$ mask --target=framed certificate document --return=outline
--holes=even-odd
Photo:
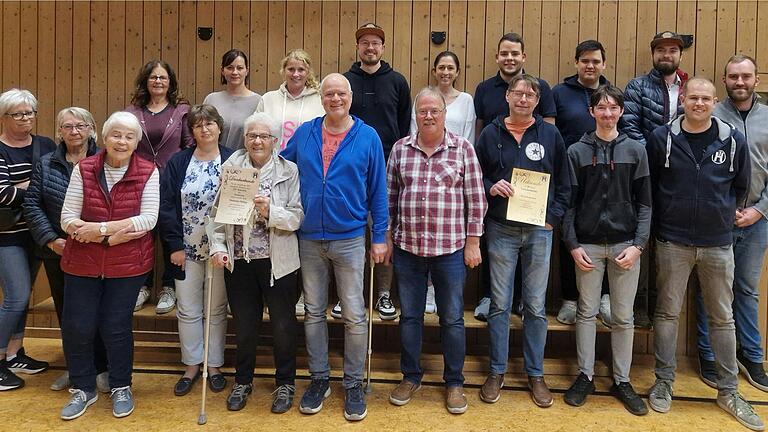
[[[222,168],[222,176],[220,197],[216,215],[214,220],[218,223],[237,225],[245,225],[250,219],[254,210],[254,204],[253,200],[259,191],[259,170],[251,168],[242,168],[226,166]]]
[[[510,182],[514,190],[514,195],[508,199],[507,219],[539,226],[545,226],[546,222],[546,214],[549,190],[550,174],[527,170],[514,168]]]

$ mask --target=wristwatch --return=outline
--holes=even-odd
[[[102,236],[106,236],[107,232],[107,226],[106,222],[101,222],[100,225],[99,232]]]
[[[644,252],[644,247],[640,245],[634,244],[633,246],[637,248],[637,249],[641,251],[639,252]]]

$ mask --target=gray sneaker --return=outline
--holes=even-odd
[[[717,405],[730,414],[740,423],[751,430],[760,431],[764,431],[764,424],[762,420],[749,403],[737,392],[733,392],[717,396]]]
[[[491,301],[490,297],[484,297],[480,299],[478,305],[474,311],[474,315],[475,319],[486,322],[489,314],[490,303]]]
[[[123,387],[117,388],[111,390],[111,396],[113,408],[113,415],[118,418],[125,417],[131,414],[134,409],[134,402],[130,386]]]
[[[612,325],[611,311],[610,298],[609,294],[603,294],[600,301],[598,315],[601,321],[605,326],[610,328]]]
[[[577,311],[577,302],[570,300],[563,300],[562,305],[556,317],[557,321],[563,324],[568,325],[574,325],[576,321]]]
[[[68,371],[64,371],[50,386],[50,389],[54,391],[60,391],[65,389],[69,387],[70,385],[69,375]]]
[[[99,392],[104,393],[109,393],[111,390],[109,383],[109,371],[104,372],[100,373],[96,376],[96,387]]]
[[[650,390],[649,397],[649,403],[652,409],[660,413],[666,413],[670,411],[671,407],[673,390],[671,384],[667,381],[657,379],[655,383]]]
[[[70,389],[69,392],[73,394],[70,400],[62,409],[60,416],[64,420],[71,420],[79,417],[85,412],[87,408],[98,400],[98,395],[96,391],[88,392],[78,389]]]
[[[164,314],[169,312],[173,310],[175,306],[176,301],[174,288],[165,286],[167,287],[163,287],[159,295],[156,307],[156,314]]]

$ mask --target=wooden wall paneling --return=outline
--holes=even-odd
[[[91,2],[90,21],[90,59],[89,100],[86,106],[93,115],[96,121],[96,129],[100,137],[101,126],[107,117],[107,76],[109,71],[108,62],[108,37],[104,37],[108,34],[108,6],[106,2]]]
[[[233,31],[233,4],[238,2],[230,2],[221,1],[215,2],[214,13],[214,26],[213,49],[209,64],[211,76],[211,91],[217,91],[222,88],[220,79],[221,73],[221,65],[220,60],[222,55],[233,47],[232,41]],[[201,103],[208,94],[197,94],[196,103]]]
[[[480,2],[469,1],[467,5],[467,30],[466,59],[464,68],[466,80],[466,88],[473,96],[477,85],[486,78],[484,69],[485,59],[485,55],[495,59],[496,47],[491,51],[486,53],[484,49],[485,40],[484,35],[485,9]],[[495,71],[489,71],[488,76],[495,74],[498,71],[497,67]]]
[[[429,54],[425,65],[427,72],[427,85],[437,85],[432,72],[435,57],[440,53],[448,49],[448,40],[438,46],[431,41],[431,31],[445,31],[447,36],[449,29],[449,2],[445,1],[433,1],[431,6],[430,21],[430,34],[428,39],[429,49]]]
[[[2,3],[3,14],[2,18],[3,32],[3,59],[9,59],[18,58],[20,47],[20,41],[22,33],[20,27],[20,2],[16,1],[10,1]],[[2,61],[2,69],[3,89],[6,90],[14,87],[18,87],[20,72],[20,63],[16,61]]]
[[[768,29],[768,6],[768,2],[758,2],[757,21],[756,44],[755,59],[757,63],[759,72],[768,72]]]
[[[266,69],[267,73],[267,91],[277,89],[283,81],[283,77],[279,75],[280,66],[280,62],[285,56],[287,50],[285,36],[286,10],[286,4],[283,2],[270,1],[269,4],[269,18],[267,30],[267,65]]]
[[[38,116],[36,122],[37,133],[47,136],[52,137],[54,131],[53,127],[55,115],[54,96],[55,90],[55,64],[56,60],[55,47],[55,2],[42,2],[38,4],[37,17],[37,26],[39,30],[37,38],[38,45],[36,49],[37,61],[36,73],[38,81],[35,95],[38,100]],[[9,87],[4,85],[3,90]]]
[[[504,29],[504,5],[502,2],[490,1],[486,1],[485,38],[483,62],[484,68],[484,76],[490,76],[498,71],[498,66],[493,55],[497,52],[498,42],[505,32]]]
[[[321,44],[323,32],[322,12],[322,3],[318,1],[304,3],[304,21],[303,44],[304,49],[309,53],[312,59],[314,68],[317,69],[321,61]]]
[[[711,77],[718,91],[718,97],[722,99],[726,97],[726,93],[724,85],[721,78],[723,68],[728,59],[736,52],[736,32],[737,28],[736,11],[736,1],[717,1],[715,60]]]
[[[179,42],[181,35],[179,24],[179,3],[172,1],[163,1],[161,5],[161,41],[160,39],[161,49],[160,56],[162,59],[175,67],[179,80],[184,79],[180,74],[181,70],[181,66],[179,60]]]
[[[757,16],[758,12],[757,3],[753,1],[740,1],[736,3],[737,15],[736,46],[736,52],[751,55],[754,59],[756,48],[755,50],[757,30]]]
[[[124,89],[126,104],[130,103],[132,96],[135,92],[135,79],[139,73],[141,68],[150,59],[144,60],[144,43],[143,2],[126,2],[125,7],[125,51],[126,61]]]
[[[89,102],[90,80],[90,70],[88,45],[86,41],[90,41],[90,26],[86,23],[90,23],[90,4],[86,2],[73,2],[73,14],[72,37],[73,45],[71,57],[72,59],[72,98],[69,105],[74,106],[87,107]],[[65,108],[63,106],[58,106],[57,109]]]
[[[525,18],[523,25],[523,39],[525,43],[526,60],[525,65],[526,72],[534,75],[544,77],[546,74],[548,80],[557,78],[557,74],[546,71],[541,66],[543,57],[545,56],[544,49],[545,40],[542,34],[545,30],[542,26],[542,18],[541,14],[542,6],[541,2],[533,1],[535,2],[527,2],[524,11]],[[546,48],[550,49],[553,47],[549,46]]]
[[[384,52],[384,57],[394,69],[401,73],[404,65],[399,63],[395,62],[393,47],[393,43],[407,43],[404,38],[396,39],[399,35],[396,35],[394,29],[394,1],[376,1],[375,18],[375,22],[385,31],[385,36],[389,42]]]
[[[4,55],[4,31],[0,31],[0,56]],[[3,69],[0,65],[0,86],[3,86],[0,90],[4,90],[7,88],[3,79]],[[0,24],[4,24],[4,7],[0,4]]]
[[[124,109],[129,102],[126,98],[125,88],[126,84],[126,40],[125,3],[109,2],[108,13],[109,20],[108,35],[108,43],[109,47],[107,55],[107,62],[108,66],[107,73],[107,111],[108,115],[116,111]]]
[[[162,55],[162,3],[159,1],[145,1],[143,4],[142,46],[144,63],[154,59],[160,59]],[[172,67],[177,67],[173,63]]]
[[[21,3],[20,12],[20,25],[23,30],[20,40],[19,65],[25,72],[20,74],[19,86],[29,90],[37,97],[39,97],[37,90],[38,70],[37,65],[38,27],[38,7],[37,3],[29,2]],[[87,66],[88,60],[79,59]],[[37,125],[38,130],[41,125]]]
[[[676,31],[678,22],[677,19],[677,2],[671,1],[660,0],[657,4],[656,32],[669,31]]]
[[[651,40],[656,33],[656,4],[653,2],[639,1],[637,5],[637,24],[636,28],[637,38],[637,47],[635,61],[635,77],[646,73],[652,68],[652,58],[649,44]]]
[[[250,21],[250,10],[251,4],[248,2],[234,1],[232,5],[232,35],[231,48],[237,48],[247,53],[248,49],[249,41],[248,41]],[[216,65],[220,66],[220,59],[224,52],[217,53],[219,60]]]
[[[597,37],[606,50],[606,67],[604,74],[609,81],[614,82],[616,75],[617,47],[618,6],[618,1],[602,1],[599,5],[599,13]]]
[[[702,30],[697,25],[697,4],[694,2],[680,2],[677,8],[677,32],[681,34],[694,34],[694,42],[692,46],[684,51],[680,66],[681,69],[691,74],[694,74],[694,64],[699,44],[698,41],[698,32],[701,30],[711,33],[714,39],[714,29]],[[648,43],[651,42],[649,37]]]
[[[195,96],[196,82],[196,60],[197,30],[196,3],[189,1],[184,1],[179,3],[178,16],[178,61],[176,65],[180,94],[184,97],[190,100],[194,100]],[[172,34],[167,37],[174,37]]]
[[[448,49],[456,54],[460,62],[460,74],[454,83],[454,87],[461,91],[466,91],[466,75],[464,67],[466,66],[466,49],[467,27],[467,1],[453,1],[449,2],[448,35],[447,34]]]
[[[559,72],[558,76],[568,76],[574,74],[573,57],[574,49],[579,41],[579,32],[580,10],[578,2],[563,2],[561,5],[561,19],[559,45],[560,46],[559,55]]]
[[[573,69],[572,64],[560,68],[559,64],[561,8],[560,2],[554,1],[544,1],[540,10],[541,18],[541,62],[540,67],[549,84],[553,87],[566,76],[572,74]],[[526,2],[525,17],[529,16],[528,2]]]
[[[358,10],[356,2],[349,2],[341,1],[340,6],[339,37],[339,58],[338,71],[343,73],[348,70],[353,63],[358,61],[355,34],[356,31],[359,26],[358,21]],[[385,51],[395,48],[398,45],[392,45],[387,39],[385,42],[386,46]],[[410,42],[410,31],[408,31],[408,39]],[[410,63],[410,55],[407,59],[409,65]],[[410,19],[410,11],[407,18]]]
[[[314,59],[316,72],[319,79],[332,72],[337,72],[343,67],[339,62],[339,54],[340,6],[339,2],[322,2],[322,33],[321,54],[319,59]]]
[[[364,24],[371,22],[375,23],[380,26],[382,26],[376,22],[376,1],[358,1],[357,8],[357,19],[358,21],[355,29]]]
[[[413,4],[413,20],[414,24],[411,35],[412,45],[411,70],[409,82],[411,90],[411,96],[414,97],[417,92],[429,82],[429,72],[428,67],[430,51],[429,29],[427,24],[430,19],[430,1],[415,1]]]
[[[213,83],[213,63],[215,56],[214,50],[215,46],[215,37],[207,41],[196,38],[195,91],[194,95],[188,95],[189,101],[202,101],[206,95],[214,90]],[[197,3],[196,16],[196,26],[199,27],[215,27],[215,11],[214,2],[207,1]],[[230,29],[226,29],[223,31],[230,31]],[[214,35],[217,32],[214,28]]]
[[[582,41],[588,39],[596,39],[598,36],[598,24],[600,3],[593,1],[581,1],[579,4],[579,28],[578,41]],[[576,44],[572,47],[575,48]]]
[[[696,21],[696,47],[694,71],[695,75],[711,79],[713,78],[715,60],[716,40],[716,33],[715,29],[717,24],[717,2],[713,1],[699,1],[697,10]]]
[[[635,32],[637,19],[637,2],[623,1],[618,4],[618,16],[617,21],[618,27],[616,48],[615,73],[615,77],[613,84],[618,86],[623,89],[631,78],[635,77],[635,64],[637,44],[637,36]]]
[[[397,69],[408,81],[410,86],[411,64],[411,44],[412,24],[413,20],[412,15],[412,3],[409,1],[395,1],[394,6],[393,29],[392,42],[388,42],[386,49],[390,51],[393,64],[397,65]],[[343,69],[347,66],[342,63],[339,67]]]
[[[514,32],[523,32],[521,35],[525,38],[527,37],[524,33],[523,26],[524,20],[527,20],[526,15],[526,6],[533,4],[536,9],[536,4],[540,1],[505,1],[504,20],[504,29],[503,33]],[[540,4],[537,6],[540,10]]]
[[[300,1],[287,1],[285,8],[285,52],[298,48],[304,48],[304,7],[304,3]]]
[[[72,2],[56,2],[56,9],[55,30],[56,40],[55,44],[56,50],[56,57],[55,74],[56,84],[54,92],[54,112],[61,107],[70,106],[72,99],[72,89],[73,85],[72,66],[73,42],[72,38],[73,24],[73,7]]]
[[[265,2],[251,3],[250,16],[249,46],[244,48],[249,55],[249,63],[250,89],[256,92],[262,94],[269,90],[267,87],[267,75],[269,70],[268,41],[268,32],[267,28],[269,20],[269,4]],[[279,68],[278,64],[272,67]]]

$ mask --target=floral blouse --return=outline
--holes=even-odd
[[[266,220],[255,211],[253,211],[253,222],[249,240],[248,253],[250,259],[264,259],[270,257],[269,248],[269,230]],[[270,160],[259,172],[260,177],[259,194],[265,197],[271,197],[272,178],[274,165]],[[244,257],[243,250],[243,226],[234,226],[234,243],[235,259],[241,259]]]
[[[206,219],[213,204],[220,185],[221,169],[221,155],[217,156],[215,160],[205,161],[199,160],[193,155],[187,168],[182,185],[181,193],[183,235],[186,259],[191,260],[203,260],[209,257],[209,243],[205,228]]]

